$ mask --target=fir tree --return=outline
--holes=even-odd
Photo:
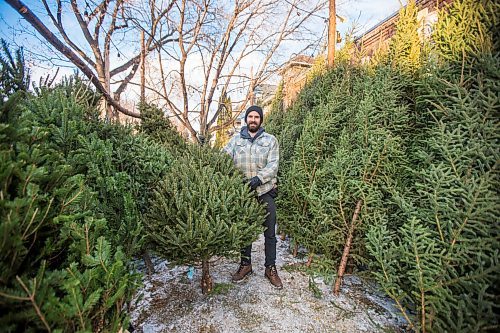
[[[438,331],[471,332],[498,328],[499,321],[497,300],[500,268],[499,262],[498,227],[499,216],[498,195],[499,182],[497,168],[499,158],[498,131],[499,90],[498,85],[500,63],[497,49],[491,41],[491,23],[497,19],[492,2],[455,1],[441,16],[434,35],[439,37],[432,52],[440,67],[428,69],[428,74],[418,82],[416,111],[420,112],[416,118],[418,131],[414,132],[414,144],[410,146],[409,157],[412,161],[409,170],[411,185],[406,191],[402,189],[394,193],[394,200],[401,209],[404,224],[393,230],[387,221],[372,228],[368,234],[370,251],[374,256],[381,270],[375,274],[383,289],[395,300],[410,324],[420,331]],[[480,37],[470,31],[485,33]]]
[[[216,138],[215,142],[214,147],[221,148],[225,146],[228,142],[230,138],[229,133],[229,128],[231,125],[224,127],[225,124],[231,119],[233,115],[231,99],[226,92],[220,96],[219,101],[219,107],[221,110],[217,119],[217,124],[220,128],[216,133]]]
[[[138,127],[138,131],[150,137],[154,140],[164,145],[171,153],[175,154],[182,153],[186,148],[186,142],[177,131],[174,126],[161,109],[153,105],[145,103],[141,103],[139,107],[142,116],[140,125]]]
[[[459,0],[453,2],[453,4],[440,11],[439,18],[432,35],[435,50],[440,61],[446,61],[459,62],[475,59],[472,57],[463,57],[466,56],[489,53],[493,50],[499,51],[500,47],[500,40],[494,36],[499,36],[500,31],[498,19],[500,11],[500,6],[497,1],[487,0]]]
[[[306,75],[306,82],[310,82],[313,79],[318,76],[323,75],[327,72],[327,60],[325,55],[324,54],[320,54],[315,58],[313,63],[311,67],[308,71]],[[340,59],[335,59],[341,61],[343,61]]]
[[[124,306],[131,298],[137,286],[139,276],[131,271],[130,258],[141,239],[140,209],[145,210],[144,193],[156,183],[155,177],[161,177],[164,170],[168,169],[169,156],[162,147],[143,137],[133,136],[130,128],[103,124],[98,119],[91,92],[76,80],[69,80],[55,87],[38,87],[33,95],[21,90],[9,92],[8,100],[2,105],[0,119],[0,233],[3,240],[0,250],[0,326],[8,331],[116,331],[127,326],[128,321]],[[103,204],[99,195],[112,193]],[[87,147],[87,139],[102,144]],[[103,177],[93,178],[95,170],[102,171]],[[111,152],[102,147],[114,146]],[[25,65],[21,56],[19,68]],[[19,98],[20,91],[25,99]]]
[[[188,152],[173,164],[171,169],[155,190],[145,222],[151,238],[155,245],[155,251],[175,263],[192,264],[201,263],[203,272],[201,286],[204,293],[211,292],[212,282],[209,271],[209,260],[215,256],[234,255],[244,246],[255,240],[261,231],[264,218],[264,210],[244,183],[242,176],[235,168],[230,158],[224,154],[207,148],[192,145]]]
[[[31,81],[30,83],[30,70],[26,66],[24,60],[24,56],[22,48],[16,50],[14,56],[9,49],[7,42],[1,38],[0,69],[0,106],[6,101],[8,97],[16,92],[28,92]]]
[[[25,101],[20,106],[8,101],[1,111],[9,116],[2,115],[0,127],[0,184],[0,233],[2,237],[0,264],[1,269],[0,288],[0,326],[7,331],[27,331],[54,330],[67,332],[117,330],[128,322],[122,305],[130,299],[136,286],[137,276],[130,273],[126,259],[120,248],[111,248],[105,238],[108,231],[106,221],[96,217],[91,208],[97,205],[96,198],[85,184],[85,177],[68,164],[67,154],[76,137],[74,124],[64,120],[58,125],[41,127],[37,119],[51,119],[52,105],[46,99],[39,110],[32,109],[31,101]],[[51,99],[57,100],[58,96],[54,94]],[[65,109],[57,109],[62,114]]]
[[[485,58],[472,72],[481,74],[466,77],[467,85],[441,81],[448,73],[437,73],[436,78],[426,82],[426,96],[421,106],[428,108],[431,118],[414,151],[416,162],[412,169],[414,180],[412,191],[395,197],[408,221],[389,237],[386,230],[372,230],[369,235],[371,252],[384,270],[376,274],[384,290],[400,303],[401,311],[406,314],[406,309],[415,309],[417,318],[408,320],[422,331],[479,331],[498,324],[497,306],[494,295],[498,295],[498,278],[500,270],[498,254],[499,220],[498,191],[499,181],[496,167],[499,157],[498,136],[498,84],[498,73],[491,72],[491,68],[500,68],[498,58]],[[455,75],[460,78],[461,64],[457,64]]]
[[[419,70],[426,53],[424,37],[419,35],[419,31],[422,25],[418,18],[418,8],[415,3],[415,0],[410,0],[406,6],[401,8],[396,28],[396,33],[391,39],[389,47],[388,60],[394,68],[398,68],[407,74],[413,74]]]

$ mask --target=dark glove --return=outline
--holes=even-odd
[[[255,190],[258,186],[262,185],[262,183],[260,179],[256,176],[252,178],[251,177],[249,185],[252,190]]]

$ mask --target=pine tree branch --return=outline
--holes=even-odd
[[[22,301],[30,301],[30,298],[28,297],[22,297],[8,294],[1,292],[0,291],[0,296],[10,299]]]
[[[81,327],[84,331],[85,329],[85,323],[83,319],[82,311],[79,306],[78,301],[75,290],[75,287],[72,287],[71,290],[73,296],[75,307],[76,305],[78,315],[80,322]]]
[[[398,308],[403,315],[405,319],[409,325],[409,329],[412,330],[414,327],[414,325],[407,314],[406,310],[401,303],[399,299],[399,298],[386,288],[384,288],[385,290],[396,303],[398,307]],[[382,260],[378,260],[383,272],[385,280],[388,282],[392,281],[389,278],[386,267],[386,263]]]
[[[483,180],[481,178],[481,181],[479,185],[479,188],[475,191],[472,203],[470,203],[469,208],[466,213],[466,216],[458,229],[453,232],[453,237],[449,251],[449,253],[451,253],[456,242],[462,231],[467,223],[470,216],[479,196],[480,188],[481,188],[483,184]]]
[[[16,276],[16,280],[20,283],[21,287],[24,289],[28,296],[29,301],[31,302],[39,318],[40,318],[48,332],[51,332],[51,329],[46,320],[44,315],[42,313],[35,299],[36,287],[36,278],[37,277],[33,278],[33,286],[34,290],[30,293],[29,289],[27,287],[19,276]]]
[[[83,191],[83,189],[81,186],[80,189],[71,199],[66,202],[64,202],[61,208],[61,212],[63,212],[65,208],[69,206],[72,202],[78,198]]]
[[[425,295],[425,291],[423,286],[424,286],[422,269],[420,261],[420,257],[418,251],[416,243],[416,241],[412,242],[412,243],[414,254],[414,255],[416,262],[416,266],[418,274],[419,282],[420,295],[421,317],[421,328],[423,333],[427,332],[426,331],[426,325],[425,323],[426,317],[425,308],[426,310]]]

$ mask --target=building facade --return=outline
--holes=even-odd
[[[396,25],[399,18],[399,11],[397,11],[370,29],[361,36],[356,38],[354,41],[358,51],[361,52],[361,62],[366,62],[380,50],[384,50],[388,48],[390,38],[393,37],[396,31]],[[434,24],[438,18],[438,10],[454,1],[452,0],[416,0],[415,2],[419,10],[418,13],[418,19],[421,24],[419,34],[424,38],[430,37]]]

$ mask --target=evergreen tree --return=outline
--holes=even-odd
[[[301,137],[295,147],[296,151],[288,180],[292,196],[297,198],[294,206],[308,207],[308,216],[300,223],[290,223],[300,230],[295,235],[308,250],[313,253],[317,251],[317,246],[323,243],[321,252],[335,261],[343,254],[339,268],[338,279],[339,283],[349,254],[355,264],[365,261],[363,237],[355,237],[355,233],[362,236],[366,227],[376,222],[377,217],[389,214],[391,206],[384,200],[388,191],[396,185],[405,161],[403,154],[404,146],[403,133],[408,121],[408,110],[400,105],[403,99],[401,83],[391,70],[382,66],[371,75],[355,69],[345,70],[344,79],[334,86],[328,103],[315,109],[306,120]]]
[[[162,144],[172,153],[176,155],[182,153],[187,147],[186,142],[177,131],[174,126],[166,116],[162,110],[153,105],[145,103],[141,103],[139,107],[142,116],[140,125],[137,127],[138,131],[150,137],[154,140]]]
[[[61,154],[61,158],[77,173],[85,174],[85,184],[95,192],[99,199],[93,210],[98,215],[106,218],[109,232],[107,239],[113,247],[124,246],[124,251],[128,257],[141,253],[143,249],[145,233],[142,229],[141,215],[146,211],[148,196],[159,179],[167,172],[171,157],[166,148],[148,138],[134,133],[130,126],[102,122],[97,117],[97,109],[87,104],[88,99],[80,100],[78,94],[67,94],[69,88],[64,84],[53,89],[40,89],[40,95],[28,102],[31,125],[44,131],[47,136],[46,145]]]
[[[175,263],[192,264],[201,263],[203,271],[201,286],[204,293],[212,291],[212,281],[209,271],[209,260],[215,256],[233,255],[239,253],[240,249],[256,239],[261,232],[264,219],[264,209],[257,201],[255,196],[243,182],[243,177],[235,168],[230,157],[209,148],[192,145],[185,154],[174,163],[170,171],[163,179],[155,190],[145,222],[151,238],[155,245],[155,251]]]
[[[491,33],[495,28],[490,24],[498,18],[493,2],[456,1],[441,15],[435,31],[436,44],[432,52],[440,67],[428,69],[428,74],[417,83],[417,128],[409,151],[411,187],[407,191],[400,190],[394,193],[394,200],[401,209],[403,224],[395,229],[386,221],[373,227],[368,234],[369,248],[381,269],[375,274],[383,289],[394,299],[411,325],[421,331],[435,331],[474,332],[497,328],[499,321],[497,300],[499,277],[499,181],[497,169],[500,149],[498,144],[499,90],[498,86],[500,61]]]
[[[54,87],[37,87],[33,95],[21,90],[9,92],[0,109],[0,199],[0,233],[2,237],[0,264],[0,326],[8,331],[30,331],[51,330],[68,332],[81,331],[117,331],[129,324],[124,305],[129,302],[137,287],[139,276],[134,272],[129,259],[143,247],[145,234],[142,228],[142,215],[146,212],[149,193],[168,170],[172,156],[163,146],[144,136],[135,134],[130,127],[103,123],[99,120],[95,102],[95,94],[77,78],[71,78]],[[25,66],[20,58],[18,68]]]
[[[9,101],[3,106],[0,127],[0,233],[2,237],[0,263],[1,272],[0,285],[0,326],[7,331],[28,331],[55,330],[67,332],[82,331],[116,331],[128,323],[122,305],[132,298],[138,277],[130,272],[120,247],[111,248],[105,238],[107,231],[106,221],[97,217],[91,210],[97,203],[96,198],[85,184],[85,176],[77,174],[64,156],[76,136],[72,131],[75,127],[63,122],[61,127],[54,126],[42,127],[35,119],[43,114],[49,119],[52,111],[49,103],[37,111],[31,108],[30,101],[16,102]],[[65,109],[57,109],[60,114]]]
[[[285,112],[283,102],[283,83],[281,80],[276,89],[276,92],[273,99],[271,103],[271,110],[266,116],[266,125],[265,127],[267,132],[276,134],[281,133],[283,129],[283,122],[285,118]]]
[[[327,72],[327,60],[325,55],[324,54],[320,54],[315,58],[311,67],[307,72],[306,75],[306,82],[310,82],[313,79],[318,76],[323,75]],[[337,58],[336,60],[343,63],[343,59],[339,59]],[[338,54],[335,55],[338,56]]]
[[[421,43],[416,32],[416,10],[410,5],[404,14],[390,50],[390,69],[385,60],[364,71],[338,68],[306,85],[296,103],[286,112],[272,117],[277,134],[287,139],[282,170],[280,174],[281,197],[279,201],[287,230],[311,251],[317,251],[318,245],[332,246],[334,260],[340,254],[342,241],[347,238],[345,249],[355,246],[350,255],[355,261],[367,261],[384,291],[393,298],[410,325],[418,331],[472,331],[493,330],[498,327],[498,279],[500,267],[498,263],[499,182],[497,169],[499,157],[498,109],[499,49],[497,41],[499,5],[492,1],[465,1],[455,1],[441,12],[430,47]],[[339,73],[343,74],[338,80],[327,81]],[[369,251],[364,251],[364,241]]]
[[[232,107],[231,98],[225,93],[219,97],[219,107],[221,110],[217,119],[217,126],[220,126],[221,128],[216,132],[216,138],[215,142],[214,147],[219,148],[223,148],[228,142],[230,138],[229,133],[229,129],[230,125],[226,127],[222,127],[225,124],[230,120],[233,115]]]
[[[399,303],[403,314],[408,309],[415,309],[416,319],[408,319],[421,331],[480,331],[498,324],[498,304],[496,300],[500,276],[498,232],[499,228],[499,178],[496,170],[499,158],[498,132],[498,71],[492,73],[491,68],[499,68],[500,62],[498,58],[484,57],[471,72],[476,73],[466,77],[466,86],[457,81],[441,81],[445,77],[452,79],[447,72],[436,73],[436,78],[425,82],[425,97],[421,106],[427,108],[431,118],[414,152],[417,162],[411,170],[414,175],[414,183],[411,193],[395,196],[407,220],[402,227],[391,232],[382,225],[369,232],[370,249],[382,269],[376,276],[386,292]],[[458,78],[462,69],[461,63],[456,65],[454,73]]]
[[[415,0],[410,0],[406,6],[400,9],[398,20],[396,27],[396,33],[391,39],[389,47],[388,60],[394,68],[398,68],[407,74],[413,74],[419,70],[426,55],[425,41],[424,37],[419,35],[419,31],[423,24],[418,19],[418,8],[415,3]]]
[[[15,51],[15,55],[10,51],[7,43],[3,38],[0,41],[1,46],[0,55],[0,106],[7,100],[9,96],[19,91],[26,92],[29,90],[30,83],[30,70],[25,66],[23,50],[22,48]]]
[[[433,31],[432,38],[434,45],[434,49],[437,54],[437,58],[442,62],[450,61],[455,62],[469,61],[475,59],[469,55],[485,54],[490,53],[494,50],[498,51],[500,48],[500,42],[497,37],[500,33],[500,25],[498,21],[500,10],[500,6],[497,1],[489,0],[459,0],[454,2],[439,13],[439,19]]]

